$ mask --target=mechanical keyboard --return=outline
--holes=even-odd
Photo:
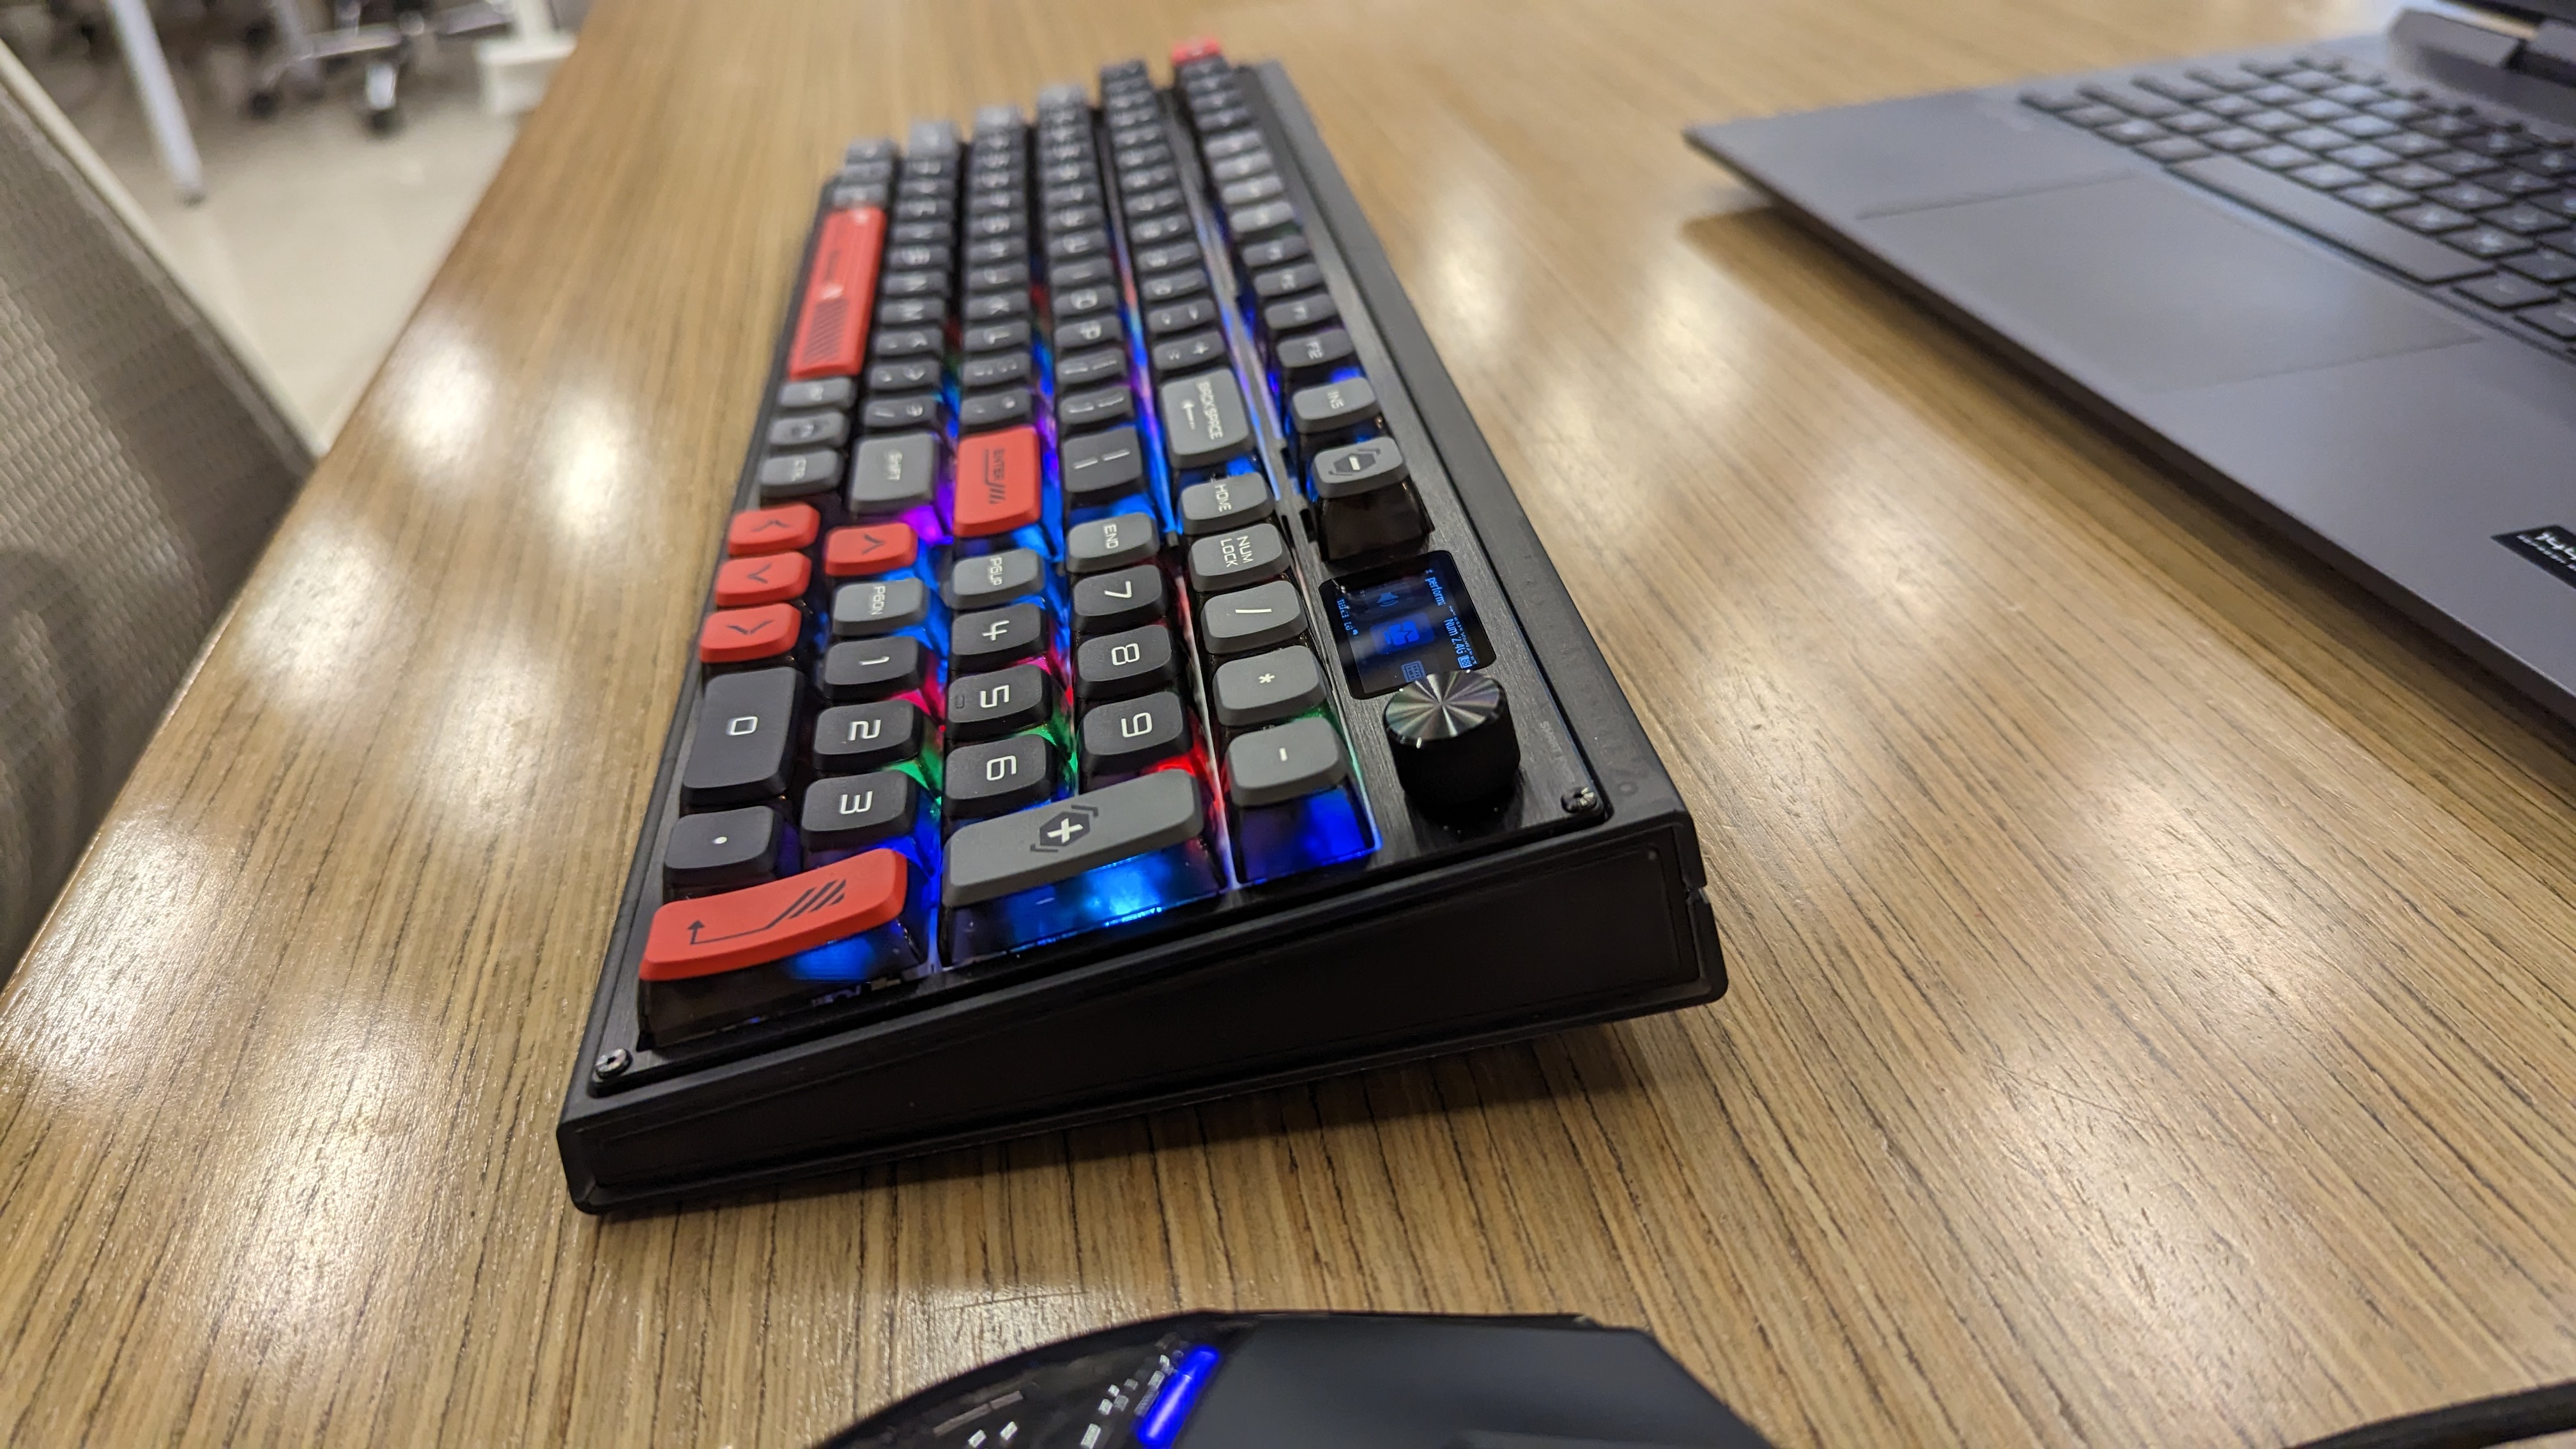
[[[853,144],[822,192],[557,1134],[572,1195],[591,1211],[714,1193],[1457,1047],[1714,999],[1725,986],[1692,823],[1556,577],[1285,74],[1190,43],[1161,88],[1138,60],[1013,105]]]
[[[2524,117],[2332,54],[2160,68],[2024,95],[2024,104],[2164,164],[2170,172],[2372,261],[2427,291],[2444,293],[2535,343],[2557,349],[2576,343],[2576,129]]]

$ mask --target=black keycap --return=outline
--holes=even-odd
[[[2566,219],[2530,204],[2518,204],[2489,212],[2481,219],[2489,226],[2521,236],[2534,236],[2557,228]]]
[[[766,433],[766,445],[773,449],[790,449],[811,447],[838,447],[848,436],[848,414],[836,411],[782,415],[773,419]]]
[[[1257,474],[1234,474],[1186,486],[1178,498],[1183,533],[1192,537],[1213,533],[1269,517],[1275,504],[1267,483]]]
[[[1044,559],[1028,548],[1012,548],[953,561],[944,593],[950,607],[963,610],[987,609],[1040,591],[1044,584]]]
[[[2474,218],[2443,206],[2426,203],[2388,213],[2390,219],[2413,230],[2435,235],[2474,226]]]
[[[1140,273],[1152,273],[1197,264],[1201,259],[1200,249],[1194,241],[1181,241],[1140,250],[1136,255],[1135,264]]]
[[[1267,521],[1198,538],[1189,547],[1187,562],[1192,587],[1204,593],[1263,583],[1286,572],[1288,566],[1285,542],[1278,528]]]
[[[1291,387],[1301,386],[1324,380],[1333,370],[1350,362],[1356,353],[1349,334],[1339,326],[1283,338],[1273,348],[1279,370]]]
[[[1156,338],[1211,326],[1217,321],[1218,311],[1215,302],[1207,297],[1201,296],[1152,308],[1145,313],[1145,329],[1148,336]]]
[[[951,625],[950,654],[953,671],[960,673],[984,673],[1037,656],[1044,651],[1053,634],[1045,606],[1034,600],[1023,600],[996,608],[956,614]]]
[[[1266,270],[1308,256],[1310,247],[1302,234],[1291,233],[1241,247],[1240,255],[1244,266],[1248,271]]]
[[[1210,329],[1159,342],[1153,347],[1150,357],[1152,368],[1157,376],[1200,369],[1223,361],[1228,353],[1222,333]]]
[[[1161,691],[1094,707],[1082,715],[1080,729],[1083,782],[1086,787],[1130,775],[1184,751],[1190,742],[1186,714],[1176,693]]]
[[[807,788],[800,813],[800,828],[807,852],[858,852],[901,840],[911,835],[919,820],[920,792],[912,777],[898,771],[820,778]]]
[[[2576,341],[2576,302],[2564,302],[2553,306],[2531,308],[2514,314],[2520,321],[2560,341]]]
[[[2561,283],[2576,282],[2576,258],[2553,250],[2541,250],[2512,258],[2504,263],[2509,270],[2540,282]]]
[[[770,456],[762,461],[756,475],[759,493],[763,503],[773,503],[829,491],[836,486],[842,454],[831,450],[814,450]]]
[[[1289,423],[1303,437],[1317,437],[1375,424],[1379,418],[1379,403],[1373,388],[1365,377],[1329,382],[1297,391],[1289,397]]]
[[[1077,523],[1066,530],[1065,572],[1076,577],[1108,572],[1153,560],[1160,550],[1161,536],[1153,516],[1142,513],[1129,513]]]
[[[1338,318],[1338,308],[1329,293],[1318,292],[1273,303],[1266,307],[1262,314],[1265,327],[1273,336],[1311,328]]]
[[[921,709],[909,700],[889,700],[871,703],[838,705],[822,710],[816,718],[811,748],[816,771],[825,774],[848,774],[866,772],[914,758],[920,753],[927,736],[927,720]]]
[[[1127,358],[1123,351],[1115,347],[1097,347],[1058,356],[1056,368],[1056,385],[1060,394],[1125,379]]]
[[[1054,793],[1057,769],[1054,746],[1043,736],[1031,734],[958,747],[950,751],[944,775],[945,794],[944,821],[950,824],[1005,815],[1046,802]]]
[[[768,805],[756,805],[731,810],[683,815],[673,826],[663,853],[662,874],[667,894],[696,894],[732,889],[776,878],[782,838],[776,811]]]
[[[1082,318],[1057,327],[1054,336],[1055,350],[1060,354],[1101,346],[1124,346],[1123,328],[1116,313],[1107,313]]]
[[[857,396],[856,382],[846,376],[785,383],[779,390],[776,405],[782,409],[836,408],[845,409],[853,405]]]
[[[817,669],[820,692],[832,703],[849,703],[890,698],[922,687],[927,677],[929,654],[918,640],[899,635],[836,643],[829,648]]]
[[[2553,299],[2559,295],[2556,289],[2517,275],[2500,273],[2459,286],[2456,290],[2461,294],[2496,309],[2514,309]]]
[[[1172,686],[1177,674],[1170,629],[1161,624],[1149,624],[1138,628],[1086,638],[1077,647],[1074,669],[1076,699],[1088,704],[1123,698]]]
[[[1064,439],[1060,450],[1060,474],[1069,501],[1078,506],[1113,498],[1139,487],[1145,474],[1142,451],[1136,429],[1124,426]]]
[[[960,432],[970,433],[1020,425],[1029,422],[1033,415],[1033,394],[1026,387],[1012,387],[969,395],[961,401],[958,411]]]
[[[866,580],[842,584],[833,594],[832,634],[841,639],[877,637],[924,623],[928,616],[929,593],[925,584],[919,579],[907,577],[882,580]]]
[[[987,674],[960,674],[951,680],[947,694],[948,727],[952,738],[960,741],[992,738],[1045,724],[1053,706],[1053,680],[1036,664],[1019,664]],[[949,783],[952,790],[955,784],[953,773]]]
[[[967,358],[960,368],[960,383],[963,388],[970,390],[1026,383],[1032,378],[1031,358],[1025,350],[1004,353],[979,355]]]
[[[868,372],[868,387],[872,393],[896,393],[935,388],[940,381],[941,365],[937,357],[918,357],[872,364]]]
[[[870,398],[861,411],[862,428],[870,434],[941,428],[944,424],[942,398],[934,392]]]
[[[1408,481],[1409,467],[1394,439],[1380,437],[1345,446],[1320,450],[1315,456],[1310,470],[1316,496],[1325,499],[1351,498]]]
[[[1049,280],[1052,287],[1067,288],[1097,285],[1114,282],[1115,270],[1112,262],[1102,257],[1088,257],[1062,263],[1051,268]]]
[[[1130,244],[1141,247],[1154,245],[1187,237],[1192,229],[1189,217],[1182,212],[1142,219],[1129,226]]]
[[[1088,389],[1059,396],[1056,410],[1059,427],[1065,431],[1082,430],[1126,424],[1134,421],[1135,413],[1132,395],[1122,382]]]
[[[1163,576],[1158,566],[1144,565],[1076,580],[1070,592],[1073,632],[1082,637],[1134,628],[1162,618],[1167,604]]]
[[[1029,324],[1024,321],[1009,321],[968,328],[961,335],[962,350],[969,354],[1028,349],[1031,338]]]
[[[938,329],[925,327],[878,328],[871,337],[870,352],[877,358],[889,359],[927,356],[936,357],[942,350],[942,335]]]
[[[708,680],[697,714],[696,726],[682,774],[682,799],[688,807],[737,806],[784,793],[791,761],[800,682],[794,669],[773,668],[716,675]]]
[[[1157,395],[1169,461],[1176,470],[1187,470],[1212,466],[1248,452],[1252,446],[1251,428],[1240,387],[1231,369],[1221,368],[1164,382]]]
[[[2451,233],[2443,237],[2447,243],[2477,257],[2493,260],[2534,249],[2533,243],[2510,232],[2491,226],[2480,226],[2470,230]]]
[[[976,295],[968,299],[961,320],[970,325],[986,325],[1024,318],[1030,314],[1030,301],[1026,292],[1002,292]]]

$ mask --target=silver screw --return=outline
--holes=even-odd
[[[1564,813],[1580,816],[1598,812],[1602,802],[1598,791],[1588,785],[1576,787],[1565,792],[1560,801]]]
[[[611,1049],[597,1058],[594,1064],[594,1075],[601,1077],[612,1077],[622,1073],[630,1065],[631,1057],[626,1048]]]

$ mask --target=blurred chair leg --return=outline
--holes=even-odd
[[[322,76],[313,55],[313,49],[300,0],[269,0],[269,11],[278,33],[284,55],[290,58],[289,71],[306,89],[319,91]]]
[[[183,201],[194,204],[206,195],[201,162],[154,26],[142,0],[107,0],[129,71],[138,91],[162,161]]]

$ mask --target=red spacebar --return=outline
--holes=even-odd
[[[789,361],[788,377],[796,380],[857,374],[869,326],[886,221],[882,208],[834,209],[825,215],[814,250]]]
[[[671,981],[709,975],[774,960],[885,924],[899,914],[905,902],[909,871],[905,856],[882,848],[780,880],[721,894],[666,903],[653,915],[638,975],[645,981]]]

